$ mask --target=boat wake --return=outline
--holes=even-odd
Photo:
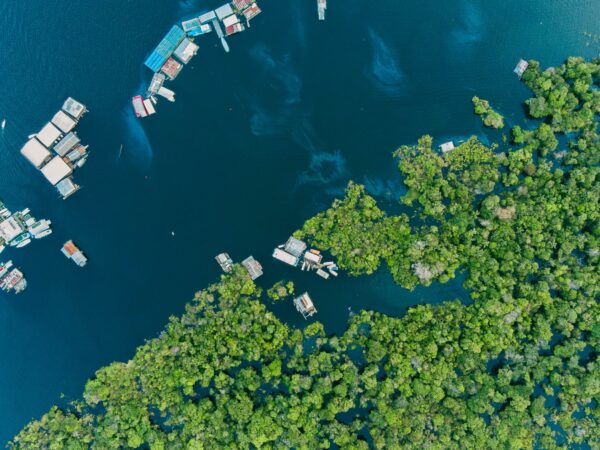
[[[122,116],[127,133],[126,134],[125,146],[128,150],[126,153],[127,156],[131,157],[136,165],[140,166],[141,169],[146,169],[150,166],[153,156],[153,150],[146,133],[140,121],[135,116],[133,111],[128,104],[122,111]],[[116,158],[120,158],[120,150]]]
[[[484,32],[483,19],[481,10],[474,4],[470,2],[462,1],[459,10],[459,20],[461,25],[455,29],[450,34],[451,38],[450,43],[453,50],[468,49],[481,40]]]
[[[392,50],[378,34],[369,28],[368,33],[372,45],[373,55],[370,66],[366,69],[366,76],[376,88],[387,94],[392,94],[396,95],[401,93],[404,86],[405,77],[400,67]]]

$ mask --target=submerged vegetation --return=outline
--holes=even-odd
[[[475,95],[472,99],[475,114],[479,115],[484,124],[485,125],[496,129],[500,129],[504,127],[504,119],[502,115],[497,112],[493,110],[488,101],[480,98]]]
[[[598,114],[600,110],[600,61],[571,58],[562,66],[544,71],[532,60],[522,79],[536,96],[526,102],[531,116],[541,119],[534,130],[513,129],[511,147],[486,147],[474,137],[443,156],[433,149],[431,137],[425,136],[414,146],[402,146],[394,154],[408,191],[399,201],[412,208],[411,215],[387,215],[361,185],[349,184],[345,197],[307,222],[298,234],[335,255],[341,268],[356,276],[372,273],[384,265],[398,283],[408,288],[450,279],[458,271],[465,271],[473,305],[450,301],[439,306],[419,305],[399,319],[366,310],[352,317],[344,334],[327,337],[318,321],[301,330],[287,328],[260,302],[261,292],[241,268],[195,296],[182,317],[172,317],[163,334],[140,347],[131,361],[104,367],[87,383],[82,400],[63,408],[54,407],[39,420],[33,421],[9,444],[13,449],[89,449],[130,448],[171,449],[247,448],[436,448],[569,448],[583,443],[594,449],[600,446],[598,403],[600,399],[600,307],[597,302],[600,288],[600,207]]]

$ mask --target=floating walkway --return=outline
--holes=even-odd
[[[132,98],[132,105],[136,117],[143,118],[156,114],[157,94],[171,102],[175,102],[175,93],[162,85],[168,80],[173,81],[198,52],[199,48],[194,39],[214,31],[226,52],[231,51],[225,38],[250,28],[250,21],[262,12],[255,0],[234,0],[213,10],[184,21],[173,26],[147,58],[143,64],[155,73],[144,96],[137,95]],[[245,20],[246,26],[241,22]]]
[[[28,141],[21,149],[21,154],[54,186],[61,197],[65,200],[79,190],[79,186],[73,181],[72,176],[74,170],[84,165],[88,157],[87,146],[82,145],[74,129],[87,110],[83,104],[69,97],[64,103],[61,109],[53,117],[38,133],[30,136]]]

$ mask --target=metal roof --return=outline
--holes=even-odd
[[[181,61],[186,64],[190,61],[192,57],[196,54],[199,48],[196,44],[190,41],[189,39],[185,38],[176,49],[173,54]]]
[[[158,72],[177,47],[185,37],[185,33],[179,26],[174,25],[146,60],[145,65],[153,71]]]
[[[199,19],[202,24],[204,24],[213,20],[216,19],[216,15],[214,11],[209,11],[211,12],[208,12],[199,16]]]
[[[71,174],[72,170],[63,160],[60,156],[56,156],[43,167],[41,171],[46,178],[51,184],[55,185],[64,178]]]
[[[79,186],[73,182],[71,178],[65,178],[56,185],[56,189],[63,198],[67,198],[79,189]]]
[[[299,257],[301,256],[303,252],[307,249],[307,244],[301,240],[297,239],[292,236],[288,240],[285,245],[284,250],[294,256]]]
[[[62,106],[62,110],[64,111],[74,118],[79,119],[86,111],[85,106],[71,97],[68,97]]]
[[[289,265],[293,266],[297,266],[298,262],[299,262],[299,258],[281,249],[277,248],[275,248],[272,256],[276,259]]]
[[[234,12],[230,4],[228,3],[227,3],[214,10],[215,13],[219,20],[223,20],[224,18],[234,14]]]
[[[62,132],[54,125],[49,121],[38,133],[36,136],[41,143],[48,148],[51,147],[54,142],[61,136]]]
[[[67,133],[71,131],[75,127],[77,123],[74,119],[61,110],[56,113],[52,119],[51,122],[59,128],[62,132]]]
[[[36,138],[32,138],[21,148],[21,154],[29,160],[36,168],[40,168],[46,160],[50,158],[51,154]]]
[[[74,132],[70,132],[54,146],[54,151],[61,156],[65,156],[72,148],[80,142],[79,138]]]

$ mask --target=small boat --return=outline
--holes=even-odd
[[[3,119],[2,123],[1,124],[1,129],[4,130],[6,126],[6,119]]]
[[[16,245],[16,248],[22,248],[30,244],[31,243],[31,239],[29,238],[26,239],[20,242]]]
[[[40,239],[52,234],[52,229],[49,228],[45,230],[38,233],[33,236],[35,240],[36,239]]]
[[[6,247],[4,245],[0,245],[0,253],[2,253],[5,249]]]
[[[14,247],[21,248],[27,245],[31,242],[30,238],[30,234],[27,232],[18,236],[12,240],[9,244]]]

